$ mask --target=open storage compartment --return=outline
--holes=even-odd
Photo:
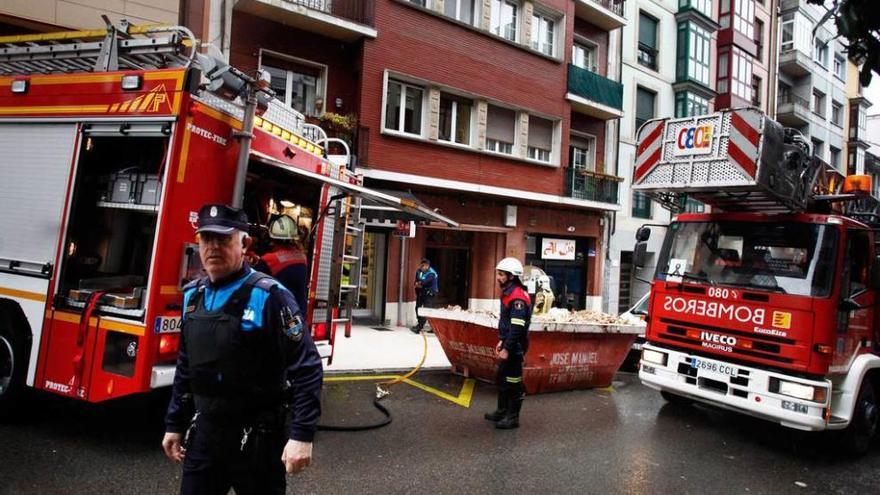
[[[81,145],[68,226],[65,234],[64,255],[58,287],[57,306],[82,309],[88,307],[94,293],[103,294],[94,303],[96,310],[106,314],[138,319],[143,318],[155,237],[164,170],[169,140],[162,130],[137,133],[138,127],[126,126],[124,132],[103,132],[99,129],[86,127]]]

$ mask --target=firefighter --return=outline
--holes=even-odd
[[[509,257],[500,261],[496,267],[496,279],[502,291],[499,325],[499,340],[495,349],[495,354],[498,361],[498,370],[496,380],[498,391],[497,410],[485,415],[485,419],[495,422],[495,427],[501,429],[513,429],[519,426],[519,415],[525,391],[523,380],[523,362],[528,346],[528,332],[531,316],[531,302],[527,292],[520,278],[523,274],[523,265],[518,259]]]
[[[293,294],[300,309],[304,312],[307,306],[308,282],[309,277],[307,259],[302,245],[300,231],[294,219],[286,215],[282,215],[271,222],[267,233],[271,243],[269,252],[263,255],[261,259],[267,271],[271,275]]]
[[[311,337],[304,330],[299,308],[292,294],[271,277],[253,270],[243,259],[253,240],[247,235],[248,217],[241,210],[217,204],[201,207],[198,218],[199,253],[208,276],[185,287],[182,335],[171,399],[166,416],[166,432],[162,444],[167,457],[183,463],[181,494],[226,494],[232,486],[237,494],[284,494],[286,487],[286,473],[296,473],[311,464],[312,442],[320,412],[320,392],[322,384],[322,363]]]
[[[431,300],[439,292],[438,277],[437,272],[431,267],[430,260],[426,259],[422,259],[419,267],[416,271],[414,285],[417,296],[416,305],[417,325],[410,329],[417,334],[423,330],[427,319],[418,315],[418,310],[422,307],[430,307]]]
[[[547,314],[552,307],[555,297],[550,286],[550,278],[546,275],[541,275],[537,281],[537,292],[535,298],[534,314]]]

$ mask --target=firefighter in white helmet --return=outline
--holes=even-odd
[[[500,261],[496,267],[496,279],[502,291],[499,325],[499,340],[496,346],[495,353],[498,360],[497,384],[498,390],[497,411],[485,414],[485,419],[495,422],[495,427],[501,429],[518,428],[518,421],[525,390],[523,382],[523,363],[525,354],[528,348],[528,332],[531,316],[531,300],[521,280],[523,273],[523,265],[518,259],[509,257]]]
[[[537,281],[537,290],[535,298],[534,314],[547,314],[552,307],[555,297],[550,286],[550,278],[546,275],[541,275]]]

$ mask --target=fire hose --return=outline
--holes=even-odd
[[[381,412],[385,417],[378,422],[370,424],[349,426],[337,425],[326,425],[318,424],[317,429],[323,431],[339,431],[350,432],[374,430],[389,425],[392,421],[391,414],[386,407],[379,402],[389,395],[391,387],[408,379],[416,374],[424,364],[427,356],[427,338],[426,333],[422,332],[423,342],[423,353],[420,361],[414,368],[405,374],[397,376],[393,379],[376,384],[376,392],[373,401],[373,406]]]

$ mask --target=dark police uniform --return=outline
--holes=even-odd
[[[181,488],[183,494],[226,494],[231,486],[239,494],[284,494],[286,485],[285,468],[280,459],[287,439],[312,442],[320,412],[320,393],[322,382],[322,363],[311,337],[304,329],[299,308],[292,294],[270,277],[255,271],[245,264],[237,273],[213,283],[206,277],[185,287],[182,336],[171,400],[166,417],[166,432],[184,434],[185,455]]]
[[[500,428],[513,428],[518,426],[518,418],[525,392],[523,381],[523,360],[528,348],[528,332],[531,316],[531,303],[528,293],[518,280],[515,280],[502,291],[499,325],[499,339],[502,343],[502,347],[508,351],[508,359],[500,360],[496,379],[498,388],[498,411],[486,417],[497,421],[496,426]]]
[[[418,316],[418,310],[423,307],[430,307],[432,298],[439,292],[439,287],[438,274],[433,268],[429,266],[428,270],[424,272],[417,268],[415,275],[415,281],[420,284],[416,289],[417,298],[416,305],[417,325],[413,330],[417,332],[423,330],[426,323],[426,318]]]

